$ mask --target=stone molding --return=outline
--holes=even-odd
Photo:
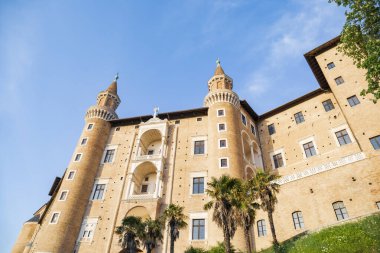
[[[359,161],[364,160],[365,156],[364,152],[360,152],[355,154],[344,157],[338,160],[319,165],[315,167],[309,168],[300,172],[281,177],[280,179],[273,181],[276,183],[280,185],[282,185],[288,183],[307,177],[317,174],[343,166],[349,164]]]
[[[204,102],[204,106],[209,107],[214,104],[220,102],[224,102],[233,104],[235,107],[239,108],[240,104],[240,101],[238,95],[234,92],[230,90],[220,90],[216,91],[207,93],[209,94],[205,97]]]
[[[111,109],[107,107],[99,106],[91,106],[86,113],[85,118],[85,119],[96,118],[102,119],[105,120],[113,120],[118,119],[118,117],[116,113]]]

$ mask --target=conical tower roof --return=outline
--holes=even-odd
[[[215,71],[214,76],[217,75],[225,75],[224,71],[220,64],[220,60],[218,58],[216,62],[217,64],[217,66]]]
[[[114,94],[117,94],[117,82],[115,79],[106,90],[107,91]]]

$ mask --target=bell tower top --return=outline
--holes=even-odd
[[[99,106],[103,106],[108,107],[113,110],[115,111],[120,103],[121,101],[117,93],[117,81],[119,78],[118,73],[117,73],[114,80],[113,81],[106,90],[103,91],[98,94],[97,99],[97,105]]]
[[[216,66],[217,65],[215,70],[214,75],[208,82],[208,87],[209,91],[224,90],[232,90],[233,86],[233,82],[232,78],[225,74],[225,73],[222,67],[221,66],[219,58],[218,58],[216,62]]]

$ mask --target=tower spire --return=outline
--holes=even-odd
[[[219,75],[225,75],[223,68],[222,68],[220,63],[221,63],[219,58],[217,58],[216,62],[217,66],[215,71],[214,76]]]
[[[119,76],[117,72],[113,81],[110,85],[110,86],[105,90],[113,94],[117,95],[117,81],[119,78]]]

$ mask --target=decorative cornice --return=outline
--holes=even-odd
[[[116,113],[111,109],[107,107],[101,106],[91,106],[86,113],[85,118],[88,119],[93,118],[97,118],[105,120],[114,120],[118,119],[118,117]]]
[[[219,102],[223,102],[230,103],[239,108],[240,104],[240,101],[238,95],[234,92],[230,90],[216,90],[218,91],[210,92],[208,94],[204,100],[204,106],[209,107],[214,104]]]
[[[99,103],[101,99],[101,98],[106,97],[112,98],[112,99],[116,101],[116,107],[118,107],[121,101],[118,95],[111,93],[108,91],[102,91],[104,92],[100,92],[97,97],[97,103]]]
[[[231,90],[233,87],[233,79],[227,75],[225,74],[221,75],[215,75],[209,79],[208,84],[209,90],[210,90],[213,83],[217,81],[224,81],[230,84],[231,86]]]
[[[280,179],[273,181],[276,183],[280,185],[282,185],[288,183],[307,177],[324,172],[325,171],[331,170],[342,166],[360,161],[365,159],[365,154],[362,152],[344,157],[338,160],[319,165],[315,167],[309,168],[300,172],[281,177]]]

